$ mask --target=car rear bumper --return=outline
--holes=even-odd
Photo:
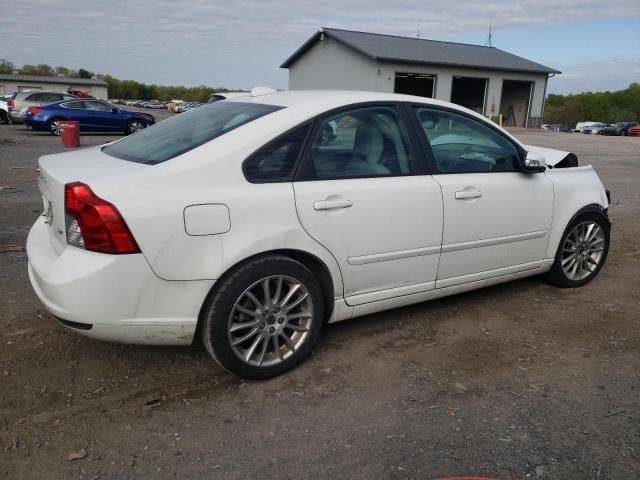
[[[30,281],[38,297],[49,311],[60,320],[66,327],[84,335],[101,340],[125,343],[167,345],[185,345],[192,342],[200,309],[214,281],[165,281],[154,275],[143,254],[123,255],[109,255],[86,251],[69,245],[58,255],[50,244],[48,226],[41,217],[31,229],[27,241],[28,269]]]
[[[10,110],[8,114],[10,118],[13,123],[23,123],[24,121],[24,116],[19,114],[19,112],[14,110]]]
[[[33,116],[26,116],[23,121],[24,124],[34,130],[46,130],[47,128],[47,122],[43,121],[33,118]]]

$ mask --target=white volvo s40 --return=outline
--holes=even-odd
[[[591,166],[578,166],[574,154],[524,145],[504,130],[474,112],[452,104],[419,97],[363,92],[275,92],[264,88],[246,96],[205,105],[107,145],[39,158],[39,183],[45,211],[32,228],[27,241],[30,282],[43,303],[66,327],[96,339],[128,343],[178,345],[191,343],[198,329],[208,351],[225,369],[247,378],[267,378],[289,370],[310,354],[325,322],[334,322],[527,276],[543,274],[559,287],[578,287],[592,280],[604,264],[609,246],[608,194]]]

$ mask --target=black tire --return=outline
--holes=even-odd
[[[579,215],[571,221],[563,233],[562,237],[557,250],[554,263],[550,271],[545,275],[545,279],[550,283],[561,288],[573,288],[580,287],[590,282],[598,273],[604,264],[608,254],[610,242],[610,223],[607,217],[603,213],[595,212],[586,212]],[[596,266],[585,278],[577,279],[571,279],[562,267],[563,260],[562,255],[567,239],[578,225],[586,223],[584,222],[592,222],[598,225],[604,234],[603,250]]]
[[[0,123],[4,124],[5,125],[9,124],[9,120],[7,112],[3,111],[5,110],[0,110]]]
[[[301,263],[288,257],[276,255],[251,260],[221,280],[221,284],[214,288],[205,305],[201,327],[201,337],[207,350],[214,360],[229,372],[248,379],[258,380],[270,378],[281,374],[295,367],[308,357],[317,342],[324,320],[324,306],[323,297],[319,282],[312,272]],[[304,338],[295,350],[291,350],[284,359],[275,359],[278,363],[266,366],[252,365],[238,356],[231,344],[229,329],[230,325],[237,317],[233,317],[235,306],[249,288],[268,277],[284,276],[294,279],[305,288],[312,304],[312,314],[305,334],[300,334],[300,338]],[[249,339],[249,343],[261,335],[267,336],[267,330]],[[265,328],[265,320],[257,328]],[[281,341],[279,335],[276,344]],[[288,348],[283,343],[282,348]],[[273,339],[264,341],[269,343]],[[275,350],[271,355],[275,356]]]
[[[128,122],[126,132],[124,132],[128,135],[132,134],[142,129],[146,128],[146,123],[140,120],[132,120]]]

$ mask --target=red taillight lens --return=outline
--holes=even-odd
[[[8,106],[13,109],[14,107],[15,109],[15,104],[14,100],[10,100]]]
[[[139,247],[124,220],[115,206],[95,195],[87,185],[78,182],[65,185],[65,211],[68,242],[91,251],[113,254],[123,254],[140,253]],[[73,236],[73,241],[69,242],[69,236]]]
[[[29,107],[28,111],[33,115],[37,115],[42,112],[42,108],[36,107]]]

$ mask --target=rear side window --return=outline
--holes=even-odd
[[[251,182],[265,182],[284,181],[291,180],[293,176],[295,166],[308,131],[310,125],[306,124],[291,131],[272,142],[254,154],[246,160],[243,167],[246,178]]]
[[[71,109],[84,109],[84,102],[82,101],[69,101],[62,104],[63,107]]]
[[[171,159],[225,134],[232,130],[283,108],[278,106],[253,103],[229,102],[216,102],[211,104],[207,104],[163,121],[149,128],[140,131],[113,144],[103,148],[103,152],[120,159],[140,163],[154,165]]]

